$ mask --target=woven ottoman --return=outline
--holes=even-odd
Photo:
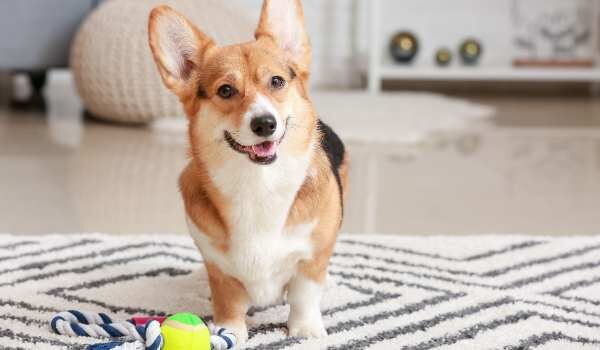
[[[255,24],[241,9],[235,9],[217,0],[110,0],[103,3],[84,21],[75,38],[71,51],[70,62],[78,92],[88,112],[98,118],[110,121],[128,123],[146,123],[161,117],[178,116],[183,115],[178,100],[162,84],[148,45],[147,23],[150,10],[156,5],[167,4],[183,13],[195,23],[200,26],[220,44],[230,44],[251,40]]]

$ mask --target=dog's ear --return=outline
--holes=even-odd
[[[284,52],[290,62],[294,64],[301,74],[307,77],[310,71],[311,57],[312,52],[308,35],[306,31],[301,0],[264,0],[260,21],[255,34],[256,39],[268,38],[274,41]]]
[[[197,68],[202,61],[202,56],[210,47],[214,46],[214,42],[192,24],[182,15],[166,5],[155,7],[151,12],[148,25],[149,41],[153,56],[165,85],[176,93],[180,92],[188,83],[193,71]]]

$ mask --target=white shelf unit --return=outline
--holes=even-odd
[[[381,29],[382,11],[385,7],[383,3],[388,0],[369,0],[369,11],[370,21],[369,36],[369,51],[368,60],[362,68],[368,75],[368,90],[373,94],[381,93],[383,80],[438,81],[488,81],[531,82],[576,82],[591,83],[593,88],[592,92],[596,95],[600,94],[600,47],[595,48],[597,65],[592,68],[532,68],[506,66],[440,67],[433,65],[395,65],[387,56],[387,46]],[[594,41],[600,46],[598,35],[600,35],[600,0],[594,0],[594,14],[595,18],[593,32],[597,34]]]

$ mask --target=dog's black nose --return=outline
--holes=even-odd
[[[267,137],[272,135],[275,133],[277,126],[277,121],[273,115],[266,115],[255,117],[251,120],[250,126],[252,131],[257,135],[263,137]]]

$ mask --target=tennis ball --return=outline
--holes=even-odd
[[[180,313],[169,317],[162,323],[161,330],[164,341],[164,345],[163,350],[210,350],[210,336],[209,329],[199,317],[190,313]]]

